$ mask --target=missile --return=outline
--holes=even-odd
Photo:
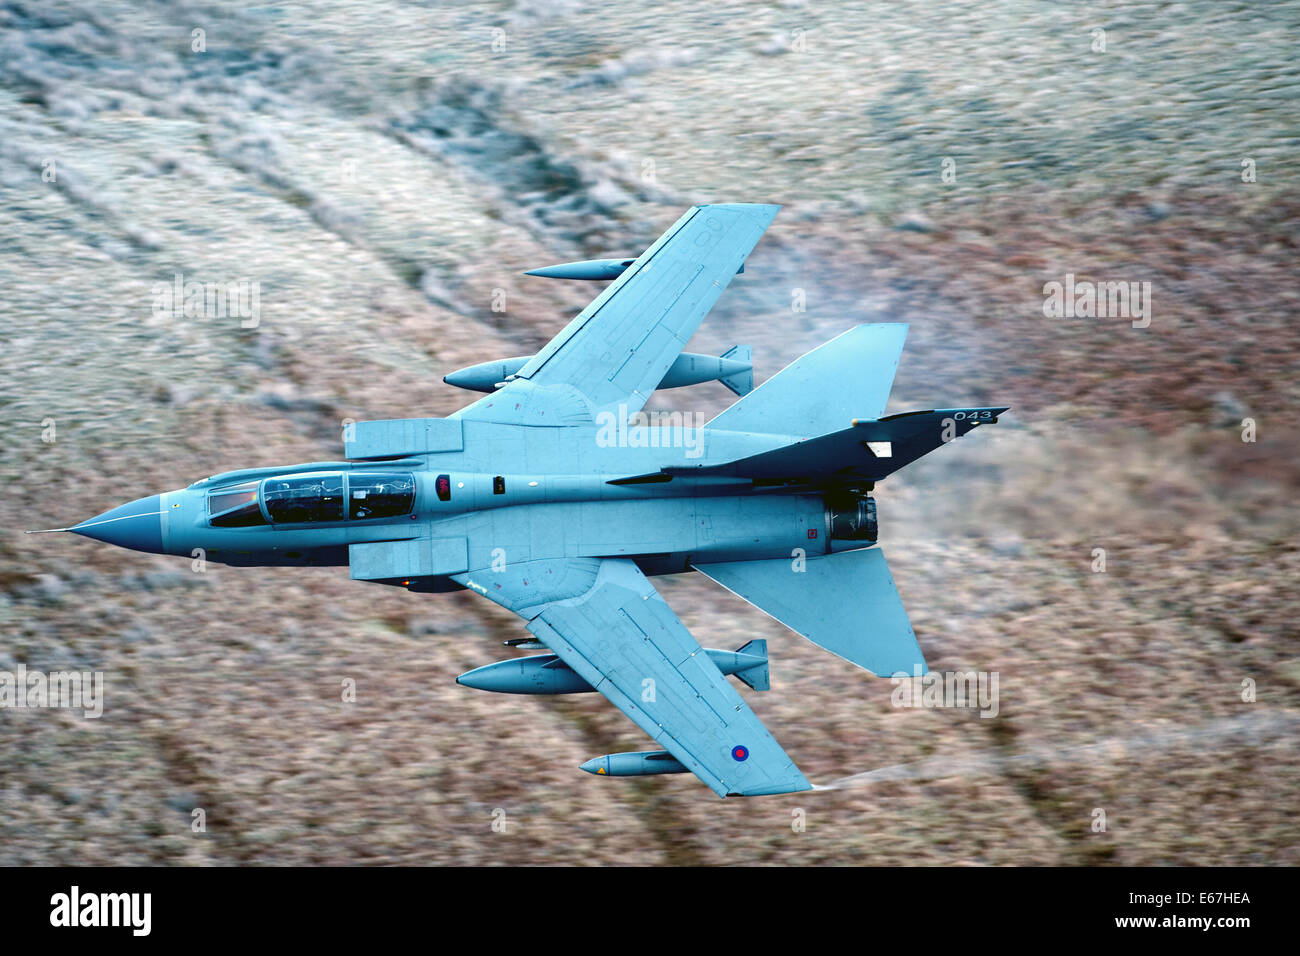
[[[675,388],[717,380],[740,397],[748,394],[754,388],[750,346],[735,346],[719,357],[690,353],[681,353],[656,388]],[[516,375],[534,356],[520,356],[481,363],[454,371],[444,376],[444,383],[464,389],[490,393]]]
[[[457,678],[457,683],[473,688],[503,693],[548,695],[593,692],[595,688],[553,654],[544,654],[497,662],[468,671]],[[735,651],[702,649],[724,675],[733,675],[753,689],[762,691],[770,688],[766,640],[753,640]]]
[[[596,775],[619,776],[636,776],[687,772],[687,768],[666,751],[652,751],[648,752],[629,752],[606,755],[589,760],[580,765],[581,770]]]
[[[634,258],[620,259],[606,258],[563,263],[526,271],[525,275],[550,278],[584,280],[608,280],[617,278],[637,260]],[[744,273],[743,262],[736,274]]]
[[[503,641],[504,646],[519,650],[546,650],[547,646],[534,638],[531,637],[527,638],[516,638]]]

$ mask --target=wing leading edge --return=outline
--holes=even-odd
[[[687,212],[519,371],[514,380],[496,392],[455,413],[454,417],[519,424],[556,425],[592,423],[602,411],[626,416],[640,410],[757,243],[780,207],[766,204],[697,205]]]
[[[568,583],[557,594],[573,594],[574,568],[552,568],[553,561],[528,562],[531,567],[515,567],[500,580],[489,571],[454,576],[457,581],[529,619],[528,630],[720,796],[772,794],[810,790],[811,785],[631,559],[592,559],[594,576],[587,590],[546,603],[535,585],[555,573]]]

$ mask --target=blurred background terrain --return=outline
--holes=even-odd
[[[97,721],[62,711],[0,711],[0,864],[1294,864],[1300,861],[1300,650],[1297,627],[1300,354],[1297,174],[1300,6],[1295,3],[854,3],[302,2],[267,5],[22,1],[0,3],[0,669],[105,671],[105,715]],[[575,258],[638,254],[692,202],[783,202],[784,210],[689,347],[707,353],[750,342],[759,381],[858,321],[911,322],[891,409],[1010,404],[1003,420],[880,484],[881,541],[932,669],[997,671],[1000,713],[892,707],[891,686],[818,649],[696,574],[655,581],[705,647],[769,638],[774,689],[750,701],[810,780],[849,779],[830,791],[722,803],[690,776],[613,782],[577,772],[580,761],[647,741],[600,697],[534,698],[484,694],[454,684],[459,672],[509,655],[499,642],[526,634],[519,619],[466,593],[431,598],[350,582],[345,569],[247,571],[125,552],[74,537],[24,537],[229,468],[339,458],[344,420],[446,415],[474,398],[440,382],[456,367],[540,348],[600,287],[522,277],[523,270]],[[260,283],[260,322],[154,315],[152,289],[179,274],[198,281]],[[1078,279],[1151,283],[1152,319],[1044,317],[1044,283]],[[654,406],[714,415],[732,398],[719,384],[657,394]]]

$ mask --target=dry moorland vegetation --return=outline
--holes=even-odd
[[[608,4],[589,17],[577,3],[303,3],[251,8],[21,0],[0,5],[0,465],[0,669],[102,669],[108,698],[98,721],[59,711],[0,711],[0,864],[541,863],[1296,864],[1300,666],[1295,619],[1300,328],[1296,324],[1297,4],[1190,3]],[[518,618],[467,593],[432,598],[349,582],[346,570],[208,570],[64,536],[24,537],[227,468],[338,458],[343,420],[446,415],[472,397],[440,382],[451,368],[538,348],[592,295],[593,286],[525,278],[522,270],[574,258],[637,253],[694,201],[782,201],[786,208],[689,347],[704,352],[752,343],[759,380],[858,321],[910,321],[893,407],[1007,403],[1004,419],[880,484],[882,543],[932,669],[999,672],[1000,713],[892,707],[891,686],[814,647],[697,575],[657,579],[665,596],[705,647],[769,638],[774,689],[749,700],[808,777],[835,790],[720,803],[692,777],[606,781],[576,771],[588,756],[645,745],[637,729],[597,695],[549,699],[482,694],[454,684],[457,673],[509,654],[499,642],[525,634]],[[1152,283],[1152,320],[1045,318],[1043,285],[1066,277]],[[174,277],[260,283],[260,322],[155,316],[152,289]],[[656,406],[715,414],[731,397],[717,384],[657,395]]]

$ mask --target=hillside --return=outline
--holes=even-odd
[[[558,3],[301,3],[272,6],[12,1],[0,5],[0,461],[0,670],[104,670],[108,696],[98,721],[56,711],[0,711],[0,864],[1300,864],[1300,663],[1296,619],[1299,383],[1296,4],[1186,3],[668,3],[641,5]],[[338,458],[345,420],[446,415],[473,397],[441,383],[452,368],[540,348],[598,287],[523,277],[523,270],[577,258],[638,253],[693,202],[780,201],[783,212],[689,347],[703,353],[751,343],[759,381],[858,321],[912,323],[890,409],[1009,404],[1004,420],[880,484],[881,541],[932,669],[999,672],[1000,715],[891,707],[892,687],[819,650],[697,574],[655,582],[706,648],[769,639],[774,689],[746,699],[812,781],[841,784],[825,792],[721,803],[691,777],[614,782],[576,771],[587,757],[646,744],[637,729],[597,695],[551,699],[482,694],[454,684],[457,673],[509,655],[500,641],[524,635],[520,620],[472,595],[423,596],[350,582],[345,570],[191,569],[185,560],[129,553],[70,536],[26,536],[228,468]],[[1075,279],[1150,283],[1151,319],[1045,317],[1045,284]],[[157,314],[155,287],[192,280],[259,284],[258,322]],[[732,396],[715,384],[657,394],[654,405],[714,415]],[[206,811],[207,833],[190,832],[193,809]]]

